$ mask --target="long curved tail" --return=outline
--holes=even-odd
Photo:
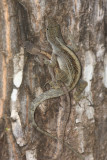
[[[33,120],[33,125],[37,130],[45,135],[50,137],[54,139],[55,140],[57,140],[57,137],[52,136],[51,134],[45,131],[38,127],[34,119],[34,114],[36,110],[36,109],[38,106],[39,105],[44,101],[48,99],[55,98],[61,96],[65,94],[62,88],[58,89],[50,89],[50,90],[43,93],[39,96],[33,100],[31,108],[31,115],[30,119]],[[66,54],[69,54],[71,58],[71,62],[73,66],[75,71],[75,75],[74,80],[70,87],[69,86],[68,91],[70,91],[74,89],[80,78],[81,74],[81,66],[80,62],[78,58],[72,50],[71,50],[57,38],[57,40],[60,44],[62,49],[68,53]],[[81,154],[77,152],[77,151],[73,149],[71,145],[65,142],[64,141],[65,146],[66,146],[75,152],[77,156],[78,156],[82,159],[84,159],[81,155]]]
[[[43,93],[38,97],[33,100],[31,107],[31,115],[30,119],[33,121],[32,124],[38,131],[47,136],[50,137],[55,140],[58,140],[58,138],[52,135],[46,131],[43,130],[39,127],[38,126],[35,121],[34,118],[34,113],[36,110],[36,109],[38,106],[40,104],[44,101],[51,98],[55,98],[65,94],[62,88],[60,89],[50,89],[50,90]],[[72,145],[66,142],[64,142],[64,145],[68,148],[72,150],[80,159],[84,160],[83,156],[77,151],[74,149]],[[70,92],[70,89],[69,90]]]

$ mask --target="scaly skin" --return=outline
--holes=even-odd
[[[66,87],[67,85],[68,91],[68,92],[73,90],[77,84],[80,78],[81,74],[81,66],[79,60],[75,54],[72,50],[68,48],[63,40],[60,29],[60,27],[54,20],[50,19],[49,18],[46,22],[47,31],[46,32],[47,37],[48,41],[51,44],[53,51],[52,55],[56,56],[57,62],[58,60],[59,68],[66,73],[67,77],[65,81],[64,80]],[[36,110],[37,107],[44,101],[48,99],[55,98],[61,96],[65,94],[62,88],[57,88],[59,89],[50,89],[50,90],[43,93],[39,96],[33,100],[31,107],[31,117],[30,117],[33,121],[32,123],[35,128],[40,132],[56,140],[57,140],[57,137],[52,136],[51,134],[39,128],[36,123],[34,119],[34,114]],[[77,155],[78,156],[82,159],[84,158],[78,153],[78,152],[73,149],[71,145],[65,142],[64,141],[64,145],[73,150]],[[51,63],[53,63],[53,59],[52,58]]]
[[[50,89],[50,90],[43,93],[41,95],[34,99],[31,105],[31,116],[30,118],[32,122],[33,127],[37,129],[35,130],[37,130],[43,134],[53,139],[54,140],[59,140],[59,139],[46,131],[45,131],[39,127],[38,127],[37,123],[36,123],[34,118],[34,114],[38,106],[44,101],[51,98],[55,98],[65,94],[62,88],[58,89]],[[84,160],[84,157],[78,152],[74,149],[72,145],[66,142],[64,142],[64,145],[68,148],[72,150],[77,156],[78,157],[83,160]],[[71,89],[67,90],[70,91],[70,90]]]
[[[60,80],[68,87],[70,87],[74,81],[76,72],[76,69],[74,68],[75,64],[75,61],[73,61],[71,56],[67,51],[63,49],[61,45],[56,38],[59,38],[61,43],[64,45],[65,45],[65,43],[62,37],[60,27],[53,19],[47,19],[46,22],[46,36],[48,41],[52,47],[52,57],[50,62],[50,66],[51,66],[55,67],[56,63],[57,60],[59,67],[61,71],[62,72],[57,73],[56,78],[56,79]],[[75,58],[77,58],[76,55]],[[65,80],[64,78],[65,76]],[[80,67],[81,69],[81,66]]]

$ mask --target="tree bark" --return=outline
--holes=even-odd
[[[107,100],[107,46],[107,4],[106,0],[94,0],[90,1],[68,0],[65,1],[61,0],[14,0],[1,0],[0,3],[0,54],[0,86],[1,90],[0,95],[0,158],[6,160],[47,160],[51,159],[62,160],[78,160],[82,159],[87,160],[107,160]],[[83,93],[83,97],[77,104],[72,96],[74,91],[70,93],[71,104],[70,109],[67,108],[68,104],[66,95],[56,98],[47,100],[40,104],[35,113],[35,120],[39,127],[61,140],[56,140],[43,134],[32,126],[32,120],[29,120],[30,111],[33,100],[45,91],[50,89],[49,82],[51,78],[48,67],[44,62],[44,55],[49,59],[51,58],[52,49],[46,38],[46,30],[45,21],[48,17],[54,18],[60,26],[62,35],[64,40],[69,47],[73,46],[73,50],[77,49],[76,55],[77,55],[81,63],[82,69],[82,79],[87,80],[88,85]],[[67,147],[65,143],[70,144],[71,148]],[[26,41],[27,49],[23,48]],[[29,47],[27,42],[30,42]]]

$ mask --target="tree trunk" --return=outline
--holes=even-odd
[[[43,0],[0,0],[0,45],[1,49],[0,60],[0,86],[1,90],[0,95],[0,160],[47,160],[51,159],[62,160],[107,160],[107,100],[107,53],[107,4],[106,0],[81,1],[77,0],[67,0],[65,1],[61,0],[57,1]],[[51,88],[49,84],[51,77],[48,66],[44,62],[44,57],[50,59],[51,59],[52,48],[46,37],[46,27],[45,22],[48,17],[54,18],[56,22],[60,25],[62,35],[66,45],[75,50],[82,67],[82,79],[89,83],[82,94],[82,97],[78,103],[73,99],[74,90],[69,95],[65,87],[65,95],[46,100],[37,107],[35,114],[35,121],[40,128],[50,133],[51,137],[44,134],[35,128],[32,124],[33,119],[29,119],[32,105],[35,106],[34,102],[40,95]],[[70,96],[70,109],[68,102]]]

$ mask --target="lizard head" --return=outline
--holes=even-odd
[[[62,38],[61,32],[59,24],[55,21],[55,18],[54,20],[51,16],[51,18],[47,18],[46,21],[45,25],[46,23],[46,36],[49,43],[55,43],[53,44],[59,43],[56,41],[56,37],[60,38],[61,40]]]

